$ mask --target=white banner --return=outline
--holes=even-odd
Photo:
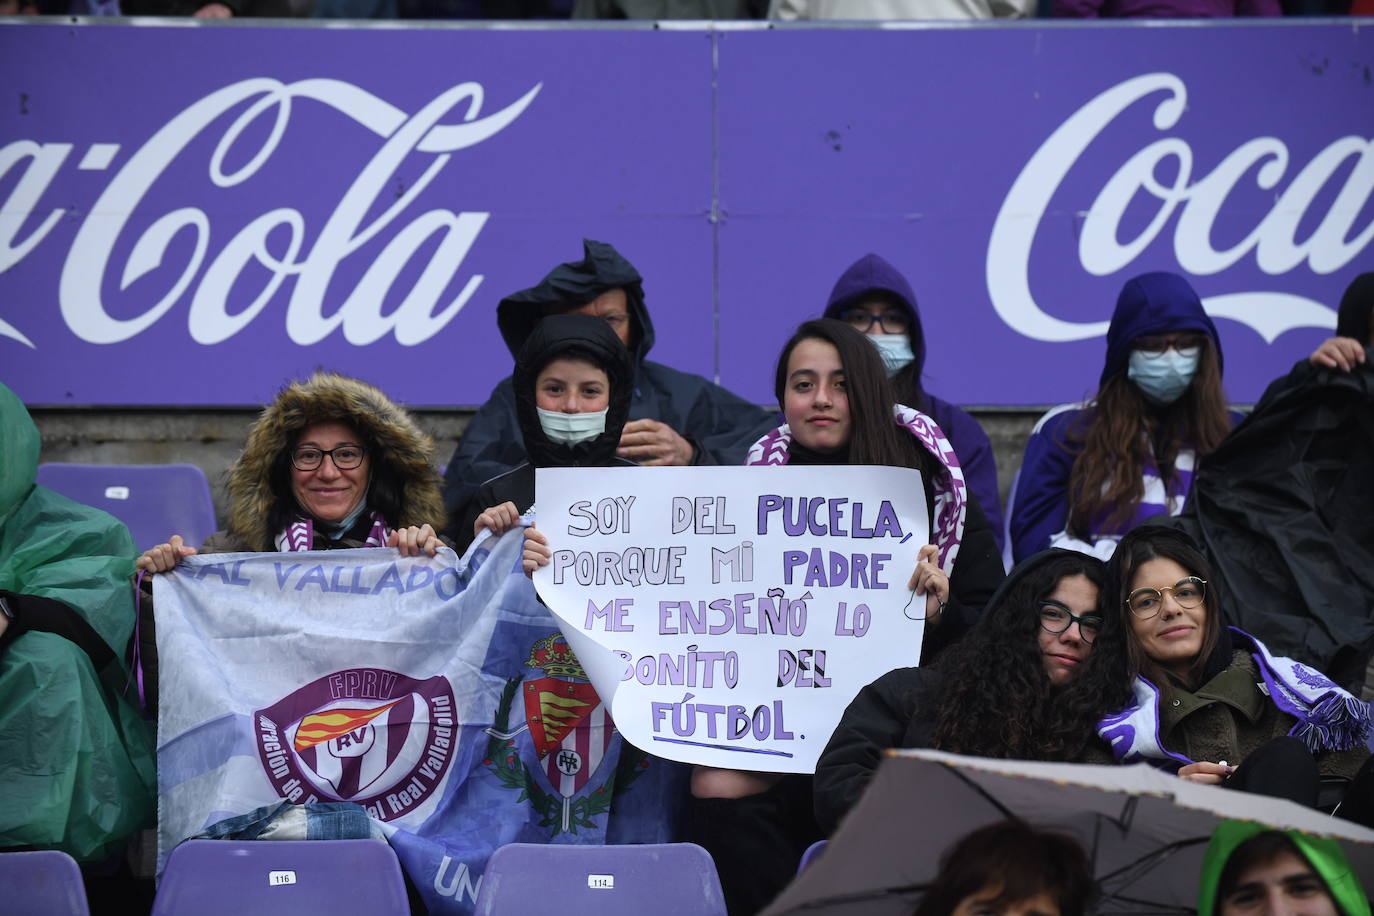
[[[537,520],[553,551],[552,563],[535,574],[535,583],[626,741],[653,754],[678,761],[739,769],[810,773],[846,706],[863,686],[893,668],[918,664],[924,628],[925,600],[906,589],[920,549],[928,541],[928,517],[921,477],[915,470],[883,467],[544,468],[537,470]]]

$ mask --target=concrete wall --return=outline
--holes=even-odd
[[[128,464],[192,463],[201,467],[211,481],[217,514],[224,518],[223,475],[241,449],[257,411],[248,409],[211,410],[36,408],[31,411],[42,436],[42,462]],[[1003,502],[1019,464],[1027,435],[1044,408],[1017,410],[972,408],[970,412],[982,423],[996,451]],[[412,411],[420,426],[436,439],[441,463],[447,461],[474,411],[418,409]]]

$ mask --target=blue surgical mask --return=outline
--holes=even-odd
[[[869,338],[877,347],[882,358],[888,375],[892,375],[912,362],[914,357],[909,338],[906,334],[882,334],[880,335],[869,335]]]
[[[541,428],[550,440],[565,444],[574,445],[594,439],[605,431],[608,408],[597,412],[567,413],[537,408]]]
[[[1137,350],[1130,352],[1128,376],[1149,400],[1162,405],[1173,404],[1187,390],[1195,375],[1199,361],[1200,349],[1195,346],[1182,350],[1171,349],[1158,353]]]

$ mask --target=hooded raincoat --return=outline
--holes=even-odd
[[[1050,546],[1061,546],[1109,557],[1120,538],[1144,519],[1163,513],[1175,515],[1182,511],[1193,479],[1196,457],[1192,449],[1181,450],[1167,479],[1161,479],[1152,457],[1147,460],[1142,497],[1133,517],[1120,526],[1101,521],[1084,542],[1068,532],[1070,476],[1083,445],[1083,435],[1092,419],[1094,406],[1090,404],[1057,406],[1041,417],[1029,438],[1018,477],[1008,501],[1009,537],[1015,562]],[[1179,275],[1156,271],[1127,281],[1118,299],[1107,333],[1107,354],[1099,385],[1127,371],[1134,341],[1140,337],[1175,332],[1196,332],[1210,337],[1220,365],[1222,353],[1218,332],[1191,286]],[[1141,448],[1147,447],[1143,429]],[[1240,414],[1232,414],[1233,423],[1240,419]]]
[[[137,550],[126,528],[105,512],[76,503],[35,483],[40,438],[22,402],[0,383],[0,587],[17,615],[0,644],[0,847],[58,848],[81,861],[99,860],[121,850],[126,836],[151,823],[154,814],[155,776],[150,732],[131,703],[122,698],[129,674],[121,660],[134,626],[134,607],[128,580]]]
[[[933,418],[954,447],[967,482],[992,530],[999,550],[1003,549],[1005,533],[1000,503],[994,451],[988,437],[976,420],[960,408],[925,391],[922,382],[927,347],[915,294],[905,277],[891,264],[876,254],[868,254],[851,264],[834,284],[823,317],[837,318],[848,309],[874,299],[886,300],[908,316],[908,337],[913,355],[912,362],[895,373],[893,380],[899,402],[915,408]]]
[[[1353,872],[1339,844],[1335,839],[1305,834],[1298,831],[1288,830],[1282,832],[1322,880],[1342,916],[1371,916],[1370,903],[1358,878]],[[1273,829],[1256,821],[1224,821],[1214,832],[1205,855],[1199,886],[1198,916],[1220,916],[1220,902],[1217,887],[1230,856],[1242,844],[1262,833],[1269,832]]]
[[[482,484],[464,510],[452,535],[463,552],[473,539],[473,522],[486,509],[509,501],[524,515],[535,505],[535,470],[540,467],[597,467],[618,465],[633,466],[634,462],[617,457],[616,450],[630,409],[632,368],[628,351],[604,320],[586,315],[554,315],[541,321],[521,346],[512,378],[518,423],[527,458],[520,465]],[[541,427],[536,402],[536,383],[539,373],[552,361],[563,356],[589,360],[608,374],[609,400],[604,431],[594,439],[572,445],[551,440]]]
[[[261,552],[334,549],[383,546],[392,530],[428,524],[441,531],[445,521],[432,439],[418,427],[408,413],[375,387],[358,379],[320,371],[308,379],[290,384],[263,410],[249,432],[244,451],[230,469],[227,487],[230,504],[227,529],[212,534],[199,548],[199,553]],[[365,441],[371,473],[366,509],[348,530],[332,535],[303,515],[291,493],[288,451],[305,428],[319,422],[341,422],[354,428]],[[152,607],[152,576],[141,576],[139,649],[147,706],[155,710],[158,686],[155,623]]]
[[[505,298],[498,306],[498,324],[511,354],[515,356],[548,309],[579,307],[618,287],[626,292],[633,330],[630,354],[634,376],[628,419],[655,419],[669,426],[694,445],[696,464],[739,465],[750,444],[774,425],[774,415],[699,376],[683,372],[646,359],[655,339],[654,327],[645,303],[641,276],[610,244],[585,240],[583,260],[558,265],[537,286]],[[482,483],[525,461],[513,382],[510,376],[500,382],[469,424],[447,467],[443,499],[451,514],[457,517]]]

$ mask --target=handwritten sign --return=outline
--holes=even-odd
[[[906,589],[920,549],[928,540],[928,518],[921,478],[915,470],[883,467],[541,468],[537,473],[537,525],[549,537],[553,561],[534,576],[540,596],[552,611],[622,735],[641,750],[684,762],[742,769],[810,773],[840,717],[858,690],[889,669],[918,663],[924,627],[924,599]]]

